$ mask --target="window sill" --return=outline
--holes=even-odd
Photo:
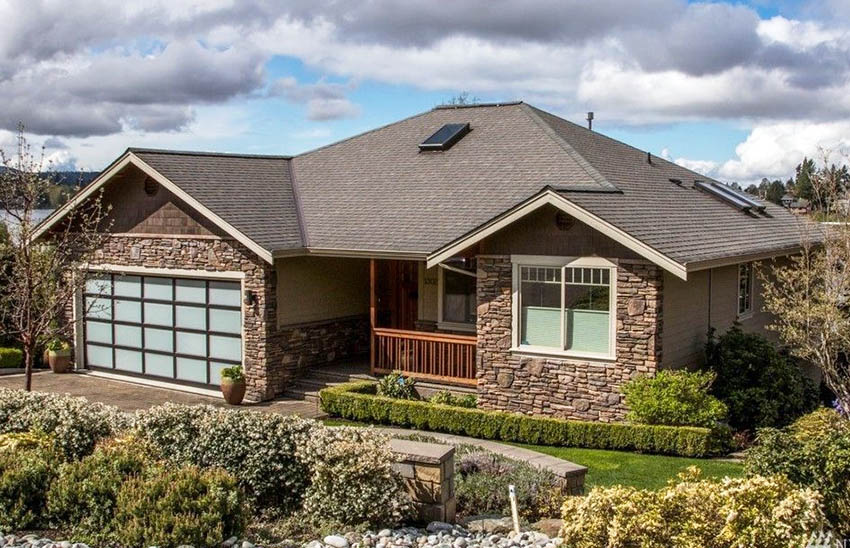
[[[616,362],[616,356],[560,351],[553,349],[538,348],[532,347],[520,346],[511,348],[510,352],[515,355],[536,357],[551,358],[573,361],[577,361],[588,362],[586,361],[612,364]]]
[[[457,331],[462,332],[475,333],[477,329],[476,324],[460,323],[446,322],[439,321],[437,324],[437,329],[449,331]]]
[[[752,310],[747,312],[741,313],[739,313],[736,317],[738,321],[746,320],[750,319],[754,316],[754,312]]]

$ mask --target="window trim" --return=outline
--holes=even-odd
[[[511,255],[512,271],[512,345],[510,351],[521,355],[550,356],[560,358],[614,362],[617,358],[617,272],[618,266],[616,260],[599,257],[573,257],[518,255]],[[610,270],[609,319],[609,350],[606,354],[571,351],[564,349],[560,350],[553,348],[521,344],[520,303],[521,267],[535,267],[581,268],[606,268]],[[562,272],[562,310],[564,305],[564,277]],[[563,315],[561,313],[561,335],[565,329]]]
[[[437,328],[442,330],[475,333],[477,330],[477,309],[476,312],[476,321],[469,323],[445,321],[443,318],[443,304],[445,283],[444,278],[446,268],[442,265],[438,265],[437,295],[438,299],[437,310]],[[477,278],[476,274],[472,272],[467,273],[471,277]],[[457,272],[458,269],[451,268],[452,272]]]
[[[753,262],[746,262],[737,264],[736,289],[736,317],[739,319],[746,319],[754,315],[755,278],[754,273],[755,270]],[[741,303],[741,283],[742,269],[748,268],[748,283],[747,308],[742,311],[740,307]]]

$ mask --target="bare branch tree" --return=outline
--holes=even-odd
[[[108,236],[107,209],[102,206],[100,193],[71,210],[64,219],[38,240],[34,240],[37,224],[35,213],[52,182],[50,176],[45,174],[51,167],[45,162],[43,150],[37,154],[33,152],[21,124],[18,130],[15,154],[11,156],[0,150],[3,168],[0,174],[0,208],[9,222],[9,236],[5,242],[0,242],[0,260],[5,266],[5,283],[0,292],[0,323],[4,336],[18,341],[23,349],[26,371],[25,389],[31,390],[35,350],[51,339],[70,335],[71,320],[69,313],[78,289],[84,284],[87,266],[95,251],[101,247]]]
[[[777,332],[783,342],[793,354],[818,366],[826,384],[835,394],[843,410],[850,411],[850,367],[847,360],[850,355],[850,202],[843,174],[829,163],[830,151],[822,151],[823,166],[811,175],[813,202],[820,205],[824,217],[835,221],[818,225],[810,222],[801,223],[801,252],[791,258],[789,263],[776,265],[762,274],[765,308],[774,315],[775,321],[769,327]]]

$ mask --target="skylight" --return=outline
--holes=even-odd
[[[726,185],[713,182],[696,181],[694,184],[697,188],[715,196],[741,210],[747,212],[754,210],[760,212],[765,211],[765,205],[752,199],[748,196]]]
[[[447,124],[443,126],[419,145],[420,151],[429,151],[433,150],[442,151],[447,150],[457,142],[470,131],[470,123],[455,123],[453,124]]]

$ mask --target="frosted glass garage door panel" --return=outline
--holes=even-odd
[[[176,352],[180,354],[186,354],[200,356],[206,356],[206,336],[201,334],[178,332],[176,335]]]
[[[241,346],[241,342],[240,338],[219,336],[210,336],[210,356],[214,358],[237,361],[241,361],[242,357]]]
[[[111,280],[109,276],[102,276],[92,275],[86,280],[85,291],[87,293],[103,295],[111,295]]]
[[[114,301],[115,312],[114,310],[114,319],[118,321],[141,323],[141,310],[142,312],[141,302],[137,301],[131,301],[117,300]]]
[[[112,344],[112,325],[109,323],[89,321],[86,324],[86,340],[90,342],[100,342],[108,344]]]
[[[145,373],[156,376],[174,378],[174,357],[149,352],[145,354]]]
[[[173,285],[172,279],[166,278],[146,277],[144,281],[144,295],[145,299],[162,300],[171,301],[173,296],[172,284]]]
[[[115,369],[132,372],[141,373],[142,371],[142,353],[138,351],[134,351],[121,349],[115,349]]]
[[[202,383],[207,383],[206,372],[206,361],[202,360],[196,360],[184,358],[177,358],[177,378],[181,380]]]
[[[137,276],[115,276],[114,281],[114,295],[118,296],[122,296],[140,298],[142,290],[142,284],[141,277]]]
[[[173,325],[172,306],[163,304],[153,303],[144,303],[145,323],[150,325],[171,326]]]
[[[234,366],[232,364],[210,363],[210,380],[209,384],[214,385],[221,385],[221,373],[222,369]]]
[[[138,348],[142,348],[142,328],[135,326],[115,325],[115,344],[117,345]]]
[[[240,334],[242,329],[241,311],[228,310],[210,309],[209,313],[210,331],[227,333]]]
[[[215,305],[230,306],[237,307],[241,306],[241,288],[240,283],[213,281],[209,281],[209,303]]]
[[[202,280],[182,279],[176,279],[175,300],[179,302],[189,302],[202,304],[206,302],[206,282]]]
[[[105,298],[101,298],[87,297],[85,302],[86,312],[86,316],[89,318],[104,319],[108,320],[112,319],[112,303],[111,299]]]
[[[145,348],[151,350],[157,350],[167,352],[173,352],[173,331],[153,328],[145,328],[144,332],[145,338]]]
[[[112,357],[112,348],[98,346],[90,344],[86,346],[86,357],[87,365],[99,367],[112,368],[113,364]]]
[[[176,306],[176,315],[175,324],[177,327],[201,330],[206,330],[206,309],[192,306]]]

